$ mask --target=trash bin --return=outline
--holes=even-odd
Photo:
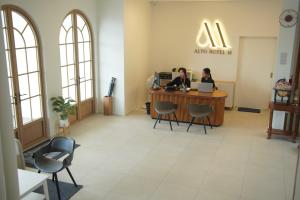
[[[144,103],[146,104],[146,107],[147,115],[150,115],[150,107],[151,103],[149,102]]]

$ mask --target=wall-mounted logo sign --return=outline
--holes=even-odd
[[[219,54],[228,55],[232,54],[232,52],[231,47],[227,38],[225,30],[222,24],[219,20],[215,20],[212,24],[207,20],[204,20],[201,24],[196,40],[197,47],[194,52],[196,54]]]

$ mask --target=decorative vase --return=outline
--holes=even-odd
[[[59,127],[66,128],[64,127],[69,127],[69,120],[67,119],[60,119],[59,122]]]

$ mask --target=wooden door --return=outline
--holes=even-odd
[[[39,36],[38,36],[35,25],[27,14],[19,8],[14,6],[3,6],[2,9],[1,14],[4,36],[7,67],[9,84],[9,89],[11,101],[11,106],[13,114],[13,123],[16,135],[20,140],[24,148],[29,147],[47,138],[47,127],[45,105],[44,98],[45,100],[43,82],[42,61]]]
[[[74,10],[67,15],[64,20],[61,27],[59,39],[60,51],[61,67],[62,89],[63,97],[72,99],[76,101],[77,109],[76,116],[71,116],[70,118],[71,122],[81,119],[95,112],[94,103],[95,105],[94,90],[94,86],[93,47],[92,42],[93,42],[90,25],[82,11]]]

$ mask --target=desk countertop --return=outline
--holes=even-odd
[[[215,90],[214,92],[208,93],[201,92],[195,91],[184,92],[180,91],[165,91],[164,89],[154,90],[150,89],[150,94],[155,94],[172,95],[182,96],[195,97],[212,98],[212,99],[219,98],[225,98],[227,97],[227,93],[225,91],[219,90]]]

